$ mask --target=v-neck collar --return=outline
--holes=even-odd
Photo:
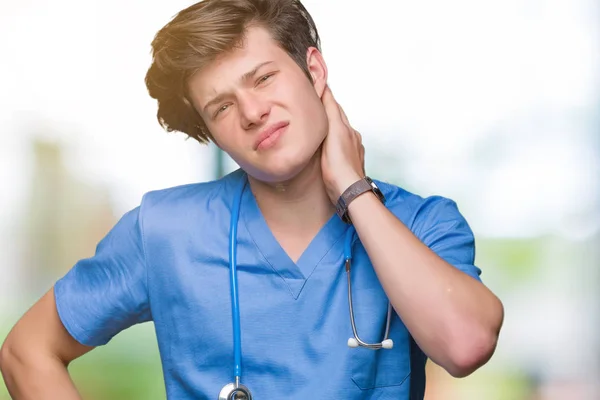
[[[326,255],[341,238],[348,227],[335,213],[325,224],[311,241],[296,263],[290,258],[274,236],[265,220],[248,183],[242,195],[241,209],[240,213],[252,240],[261,254],[284,281],[295,299],[299,296],[305,284],[321,261]],[[244,173],[243,179],[247,179]]]

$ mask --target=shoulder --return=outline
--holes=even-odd
[[[237,170],[219,179],[205,182],[187,184],[148,192],[144,195],[140,207],[142,213],[155,212],[165,210],[173,211],[179,209],[185,210],[192,206],[195,208],[214,205],[223,201],[227,202],[232,197],[237,183],[243,176],[242,170]]]
[[[476,279],[480,280],[481,268],[474,266],[475,256],[475,238],[472,230],[458,208],[456,202],[451,199],[438,195],[423,197],[405,190],[397,186],[376,181],[386,199],[386,205],[413,233],[417,238],[447,262]]]
[[[428,227],[445,222],[463,222],[464,218],[460,212],[457,203],[452,199],[439,195],[423,196],[409,191],[399,186],[386,182],[374,180],[386,198],[386,205],[391,212],[396,216],[417,235]]]
[[[184,185],[147,192],[143,197],[139,209],[139,224],[142,231],[147,235],[152,232],[164,235],[173,235],[188,231],[192,225],[197,226],[203,226],[218,218],[228,215],[234,194],[239,182],[244,176],[242,170],[237,170],[219,179],[205,182]]]

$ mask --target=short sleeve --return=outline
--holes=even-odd
[[[475,241],[473,233],[466,220],[459,211],[455,202],[444,197],[434,196],[426,199],[416,214],[413,230],[421,241],[445,261],[474,278],[480,280],[481,271],[475,264]]]
[[[151,320],[148,297],[147,282],[147,274],[138,207],[125,214],[111,230],[99,243],[93,257],[81,260],[63,277],[56,282],[54,289],[58,314],[67,331],[80,343],[90,346],[99,346],[107,343],[119,332],[135,324]]]

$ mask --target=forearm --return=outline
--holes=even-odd
[[[22,355],[3,347],[1,355],[0,368],[10,395],[15,400],[80,400],[81,398],[72,381],[66,366],[57,358],[51,356],[37,355]]]
[[[445,262],[426,246],[370,192],[357,198],[350,204],[349,212],[360,239],[367,252],[382,285],[395,310],[400,316],[417,343],[430,358],[454,375],[465,375],[487,361],[493,352],[503,316],[501,303],[484,285]]]

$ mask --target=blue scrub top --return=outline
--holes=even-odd
[[[168,399],[215,399],[223,386],[233,380],[233,343],[228,260],[228,240],[232,199],[241,179],[247,179],[242,171],[238,170],[219,180],[146,193],[139,207],[125,214],[100,243],[94,256],[80,261],[56,283],[55,292],[58,313],[67,330],[78,342],[90,346],[105,345],[115,335],[134,324],[150,321],[154,322],[163,369]],[[251,390],[255,399],[404,399],[422,399],[424,395],[426,357],[417,346],[399,317],[394,313],[390,333],[395,346],[389,351],[347,347],[347,339],[352,337],[347,298],[347,285],[343,256],[344,233],[349,227],[334,214],[316,236],[296,264],[291,260],[271,233],[250,189],[246,186],[241,205],[238,233],[238,282],[241,314],[243,383]],[[448,262],[478,280],[481,271],[474,265],[474,236],[453,201],[438,196],[423,198],[392,185],[376,181],[386,198],[388,208],[427,245]],[[353,298],[357,328],[362,340],[380,342],[385,328],[387,299],[363,247],[357,240],[353,247]]]

